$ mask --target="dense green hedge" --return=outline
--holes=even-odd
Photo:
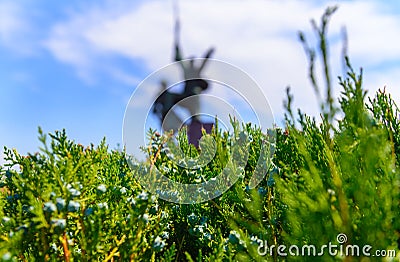
[[[338,81],[342,89],[338,108],[333,102],[329,83],[326,98],[320,100],[322,120],[318,121],[300,112],[294,114],[291,107],[292,97],[288,89],[286,127],[273,129],[276,138],[274,158],[263,181],[254,189],[249,189],[248,184],[260,156],[260,146],[272,135],[249,124],[241,126],[234,122],[235,128],[246,133],[252,139],[249,143],[249,159],[239,180],[226,192],[219,197],[203,203],[187,205],[164,201],[149,193],[136,181],[135,173],[157,167],[175,181],[195,183],[200,178],[209,179],[217,175],[228,162],[230,140],[234,135],[215,129],[210,136],[216,141],[217,153],[211,162],[194,173],[178,166],[159,150],[163,148],[163,137],[149,130],[150,144],[145,150],[149,155],[148,161],[137,163],[137,169],[130,170],[123,152],[109,149],[104,140],[97,146],[92,145],[85,147],[68,139],[65,131],[47,135],[39,131],[39,138],[43,145],[39,153],[22,156],[15,150],[4,149],[8,163],[0,170],[0,258],[4,261],[97,261],[193,261],[265,261],[280,261],[289,260],[314,261],[314,257],[282,256],[276,248],[280,245],[313,245],[320,247],[329,243],[361,246],[372,245],[371,253],[377,250],[398,250],[397,241],[400,227],[399,184],[400,123],[398,107],[386,92],[380,91],[372,98],[366,101],[366,92],[362,88],[362,74],[356,74],[348,62],[348,76]],[[315,54],[322,53],[323,64],[327,65],[325,33],[327,21],[334,9],[329,9],[323,17],[321,26],[316,28],[321,40],[317,51],[309,47],[302,34],[302,39],[310,59],[310,73],[312,77]],[[187,144],[187,138],[181,134],[178,139],[184,153],[193,157],[199,154],[197,149]],[[363,257],[347,257],[325,253],[318,261],[359,260]],[[343,233],[347,238],[345,243],[336,237]],[[275,246],[262,255],[266,244]],[[325,71],[325,81],[330,82],[329,72]],[[342,118],[335,120],[338,112],[342,112]],[[314,88],[318,89],[317,83],[312,81]]]

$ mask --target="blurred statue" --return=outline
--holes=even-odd
[[[211,57],[215,50],[213,47],[209,48],[201,60],[191,57],[187,59],[183,59],[181,49],[179,43],[179,19],[176,19],[175,30],[175,45],[174,43],[175,53],[174,60],[180,64],[182,69],[184,84],[183,93],[175,93],[168,90],[167,81],[161,81],[160,93],[153,106],[153,113],[159,118],[162,125],[162,129],[166,131],[172,130],[175,132],[180,128],[183,122],[172,108],[176,105],[186,109],[190,114],[189,137],[192,144],[198,145],[198,140],[201,136],[201,128],[204,127],[208,132],[211,130],[212,124],[201,123],[199,119],[200,113],[200,106],[199,95],[208,88],[209,84],[202,76],[202,72],[209,58]]]
[[[204,91],[208,88],[208,82],[202,78],[201,73],[206,64],[207,60],[210,58],[214,51],[214,48],[210,48],[206,53],[203,59],[198,59],[191,57],[187,60],[183,60],[182,57],[179,45],[176,42],[175,49],[175,61],[179,62],[182,68],[184,81],[185,84],[181,99],[193,96],[190,100],[190,104],[189,102],[185,107],[189,110],[192,121],[198,121],[200,106],[199,100],[199,96],[195,96],[199,94]]]
[[[171,109],[176,103],[179,99],[180,94],[173,93],[167,90],[167,82],[163,79],[160,84],[160,92],[153,106],[153,113],[159,118],[162,125],[163,130],[171,130],[171,128],[175,132],[180,122],[179,117]],[[170,112],[171,118],[169,121],[164,121],[166,117],[168,112]]]

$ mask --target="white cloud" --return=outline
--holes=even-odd
[[[180,8],[182,25],[181,30],[181,40],[185,55],[201,55],[211,44],[217,47],[215,57],[238,66],[250,74],[259,84],[268,98],[275,114],[281,116],[283,111],[282,102],[285,96],[285,87],[291,84],[295,98],[295,105],[316,116],[317,108],[315,97],[307,79],[306,62],[302,47],[297,40],[297,30],[307,31],[310,42],[315,39],[309,24],[310,18],[316,18],[317,23],[325,7],[335,2],[321,5],[316,2],[292,1],[216,1],[206,0],[204,1],[180,1]],[[88,8],[88,12],[72,14],[70,20],[54,25],[46,45],[57,59],[76,67],[81,74],[87,76],[92,68],[103,67],[109,56],[126,57],[135,60],[150,72],[167,64],[171,60],[173,23],[171,1],[145,1],[135,6],[102,9],[98,7]],[[379,74],[376,67],[388,61],[400,61],[400,36],[397,32],[400,24],[400,18],[396,15],[384,13],[379,6],[383,2],[373,1],[353,1],[340,3],[338,12],[334,15],[328,31],[332,37],[331,50],[333,69],[333,82],[340,71],[340,31],[342,26],[346,24],[349,35],[349,52],[355,67],[363,65],[371,75],[369,79],[374,79]],[[136,79],[127,72],[116,69],[114,71],[106,69],[109,74],[116,78],[133,84]],[[395,83],[398,79],[395,73],[381,74],[390,83]]]
[[[75,19],[64,24],[59,24],[54,26],[51,31],[51,38],[47,40],[43,43],[45,47],[49,49],[56,59],[62,62],[73,65],[76,69],[79,75],[86,80],[90,81],[90,69],[95,64],[94,60],[96,56],[94,55],[92,46],[88,43],[85,40],[80,34],[79,28],[84,29],[84,21],[81,19]]]
[[[399,30],[400,26],[400,19],[398,15],[384,13],[381,6],[383,3],[378,1],[374,2],[368,1],[364,2],[358,1],[354,2],[348,2],[343,4],[337,18],[338,22],[346,25],[348,29],[348,33],[350,38],[350,46],[352,58],[359,60],[365,66],[372,66],[394,60],[400,61],[400,45],[398,45],[400,38]]]
[[[0,15],[1,19],[0,28],[0,39],[4,42],[9,42],[13,36],[13,32],[21,30],[24,26],[24,22],[20,19],[20,13],[21,13],[20,9],[18,5],[10,1],[3,1],[5,2],[0,2]]]
[[[379,71],[367,71],[363,74],[365,75],[364,80],[364,85],[368,90],[368,96],[374,97],[376,91],[380,89],[382,90],[385,88],[387,93],[391,94],[392,98],[396,101],[398,106],[400,106],[400,94],[399,90],[400,82],[400,64],[399,66],[388,69],[383,73]]]
[[[0,2],[0,44],[18,54],[26,55],[30,55],[34,54],[36,47],[32,40],[34,30],[32,24],[29,20],[30,20],[31,16],[23,6],[22,1],[18,2],[5,0]]]

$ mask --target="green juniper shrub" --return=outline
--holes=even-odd
[[[42,153],[30,154],[24,158],[15,151],[6,150],[6,158],[9,162],[9,167],[19,167],[18,171],[14,169],[7,169],[0,200],[2,217],[1,226],[0,256],[6,257],[10,256],[22,260],[35,261],[52,260],[81,261],[104,260],[148,260],[154,257],[158,257],[158,253],[169,248],[166,244],[169,226],[167,212],[160,208],[157,199],[142,189],[133,178],[131,172],[126,163],[124,153],[117,151],[109,151],[104,141],[98,146],[84,147],[67,139],[65,131],[50,134],[51,140],[50,147],[46,142],[46,136],[40,131],[40,139],[43,143]]]
[[[387,129],[388,136],[393,145],[392,152],[395,154],[397,162],[396,161],[397,166],[400,162],[400,112],[398,107],[392,98],[390,94],[386,93],[385,89],[383,91],[379,89],[374,98],[369,98],[369,102],[366,105],[368,109],[373,115],[373,121],[377,121]]]
[[[22,156],[15,150],[5,149],[7,163],[0,167],[0,257],[2,261],[253,261],[315,261],[313,256],[281,256],[277,250],[279,245],[314,245],[318,248],[329,243],[336,245],[341,241],[344,250],[352,245],[372,245],[374,250],[395,250],[397,246],[400,210],[399,205],[399,109],[389,95],[380,91],[366,104],[366,93],[362,86],[362,73],[356,74],[347,59],[347,76],[338,79],[342,90],[338,105],[334,103],[328,59],[327,30],[328,21],[337,8],[327,8],[319,27],[313,20],[313,27],[318,37],[318,52],[309,46],[302,32],[300,37],[309,60],[309,76],[321,107],[321,120],[317,120],[299,111],[297,116],[293,113],[292,104],[293,97],[287,88],[286,115],[286,127],[263,130],[250,124],[240,124],[232,118],[232,132],[220,130],[217,122],[210,135],[205,135],[199,148],[189,145],[185,130],[180,132],[174,142],[171,134],[159,134],[153,130],[148,131],[149,144],[142,149],[148,154],[147,160],[141,162],[128,158],[124,152],[109,149],[104,140],[97,146],[92,145],[85,147],[68,139],[65,131],[45,135],[39,128],[39,139],[43,146],[38,153]],[[158,198],[151,188],[142,188],[143,177],[153,182],[155,170],[174,181],[182,183],[200,183],[213,179],[229,168],[237,180],[227,191],[208,201],[189,204],[179,204]],[[315,74],[315,59],[321,55],[325,83],[327,91],[323,99]],[[331,256],[326,251],[320,261],[362,260],[369,261],[367,257]],[[156,193],[176,201],[188,196],[161,189]],[[200,165],[193,169],[184,167],[194,165],[195,158],[200,159]],[[347,239],[337,238],[339,234],[345,234]],[[252,186],[265,175],[256,188]],[[335,121],[339,111],[343,116]],[[247,161],[237,161],[234,156]],[[201,197],[204,192],[195,192]],[[238,149],[234,143],[241,143]]]
[[[397,158],[399,116],[396,104],[387,94],[380,92],[368,105],[365,101],[366,92],[362,87],[362,73],[356,74],[350,65],[349,60],[345,58],[348,71],[345,78],[339,78],[339,84],[343,90],[337,107],[332,96],[332,86],[329,73],[328,46],[326,37],[328,21],[337,8],[328,8],[322,18],[320,28],[314,20],[312,24],[318,36],[318,52],[309,46],[302,32],[300,36],[310,63],[309,69],[311,82],[321,106],[321,118],[320,122],[298,110],[298,116],[296,120],[291,106],[293,98],[288,87],[285,105],[287,110],[285,130],[276,130],[276,150],[271,168],[278,167],[280,171],[272,188],[268,188],[266,199],[251,195],[239,194],[242,203],[250,203],[248,208],[237,213],[231,225],[233,230],[230,235],[234,260],[247,261],[251,260],[260,261],[314,261],[316,254],[322,256],[323,261],[349,260],[359,260],[364,256],[360,250],[360,256],[343,256],[339,253],[331,255],[327,250],[321,253],[321,247],[330,243],[337,245],[341,244],[345,254],[352,255],[354,244],[361,248],[367,245],[372,245],[372,256],[376,250],[385,250],[391,255],[397,250],[399,206],[399,172]],[[317,54],[321,55],[325,82],[327,90],[325,98],[320,94],[320,90],[315,74],[315,61]],[[289,256],[279,255],[277,250],[279,245],[287,247],[283,252]],[[290,245],[297,245],[301,250],[292,249],[293,256],[289,254]],[[338,112],[342,113],[342,117],[334,122]],[[311,245],[315,246],[316,250],[308,249]],[[304,252],[301,247],[306,247]]]
[[[288,123],[287,128],[289,133],[295,140],[297,151],[303,160],[299,172],[293,172],[299,166],[287,161],[285,170],[292,172],[278,181],[277,190],[281,193],[283,202],[288,205],[286,216],[289,226],[283,230],[282,235],[287,244],[314,245],[318,248],[329,243],[342,244],[346,251],[354,245],[362,247],[370,244],[373,248],[371,253],[377,250],[396,250],[396,230],[399,226],[396,218],[399,216],[399,171],[396,162],[396,139],[393,134],[398,122],[397,108],[393,101],[379,91],[375,100],[370,100],[369,106],[365,102],[366,92],[362,87],[362,73],[356,74],[346,57],[346,62],[348,70],[346,78],[339,78],[339,83],[343,91],[339,101],[340,107],[336,108],[328,94],[322,106],[322,120],[319,124],[312,118],[300,112],[298,122],[301,128],[296,128],[293,121]],[[325,39],[325,35],[321,33],[319,49],[321,54],[325,54],[328,48]],[[337,122],[337,126],[332,122],[337,111],[342,111],[343,116]],[[326,24],[323,20],[321,28],[315,27],[317,32],[326,32]],[[325,252],[324,261],[334,260],[339,257],[330,256]],[[360,257],[340,257],[345,260],[358,259],[364,255],[360,252]],[[347,238],[339,243],[338,234],[345,234]],[[329,70],[325,70],[325,81],[329,83]],[[322,19],[328,19],[332,13],[328,10]],[[324,64],[328,66],[327,57],[323,57]],[[302,261],[308,258],[297,258]],[[288,114],[293,111],[289,107]],[[294,119],[288,115],[287,119]],[[332,88],[328,83],[327,88]],[[328,90],[327,94],[333,93]]]
[[[229,222],[238,211],[245,210],[251,206],[242,202],[239,194],[250,191],[248,185],[251,177],[256,169],[261,151],[261,145],[268,144],[271,139],[267,134],[263,134],[260,129],[253,127],[250,123],[240,127],[238,122],[232,119],[231,123],[233,128],[232,134],[218,130],[218,122],[209,137],[216,143],[213,145],[215,153],[210,161],[194,170],[187,169],[179,165],[180,160],[190,161],[191,157],[196,157],[200,154],[207,154],[210,143],[200,144],[199,150],[188,144],[184,129],[178,134],[176,143],[182,144],[181,148],[183,152],[189,159],[185,159],[181,156],[178,160],[170,155],[171,144],[168,144],[169,134],[160,135],[151,129],[148,134],[150,139],[149,146],[143,149],[148,153],[149,157],[147,171],[153,165],[167,177],[183,183],[200,183],[213,178],[220,174],[225,167],[231,163],[231,146],[235,139],[245,132],[248,142],[249,159],[244,166],[231,166],[232,169],[241,169],[243,173],[236,182],[233,187],[220,196],[207,202],[191,204],[176,204],[164,201],[159,202],[170,210],[170,219],[172,231],[167,243],[176,245],[178,258],[207,260],[216,258],[229,260],[232,254],[228,252],[231,227]],[[265,197],[267,190],[262,189],[259,194]],[[267,161],[271,154],[265,154],[263,161]],[[273,181],[272,176],[267,182],[272,185]],[[137,168],[139,172],[144,169]],[[257,192],[256,188],[251,192]]]

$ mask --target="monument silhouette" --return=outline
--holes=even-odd
[[[168,90],[168,83],[163,79],[160,84],[160,92],[153,105],[153,113],[159,118],[163,130],[168,131],[172,130],[176,133],[183,125],[187,126],[187,134],[190,143],[198,147],[202,134],[203,127],[207,133],[210,133],[214,123],[203,123],[200,118],[200,94],[208,89],[209,85],[208,81],[202,77],[202,72],[207,63],[208,59],[211,57],[215,50],[213,47],[209,48],[201,59],[197,59],[193,57],[186,59],[183,58],[181,48],[179,42],[179,37],[180,23],[178,18],[176,18],[174,33],[174,61],[179,63],[182,70],[182,76],[184,84],[183,92],[178,93],[172,92]],[[182,121],[174,109],[175,105],[185,109],[190,115],[189,121]]]

